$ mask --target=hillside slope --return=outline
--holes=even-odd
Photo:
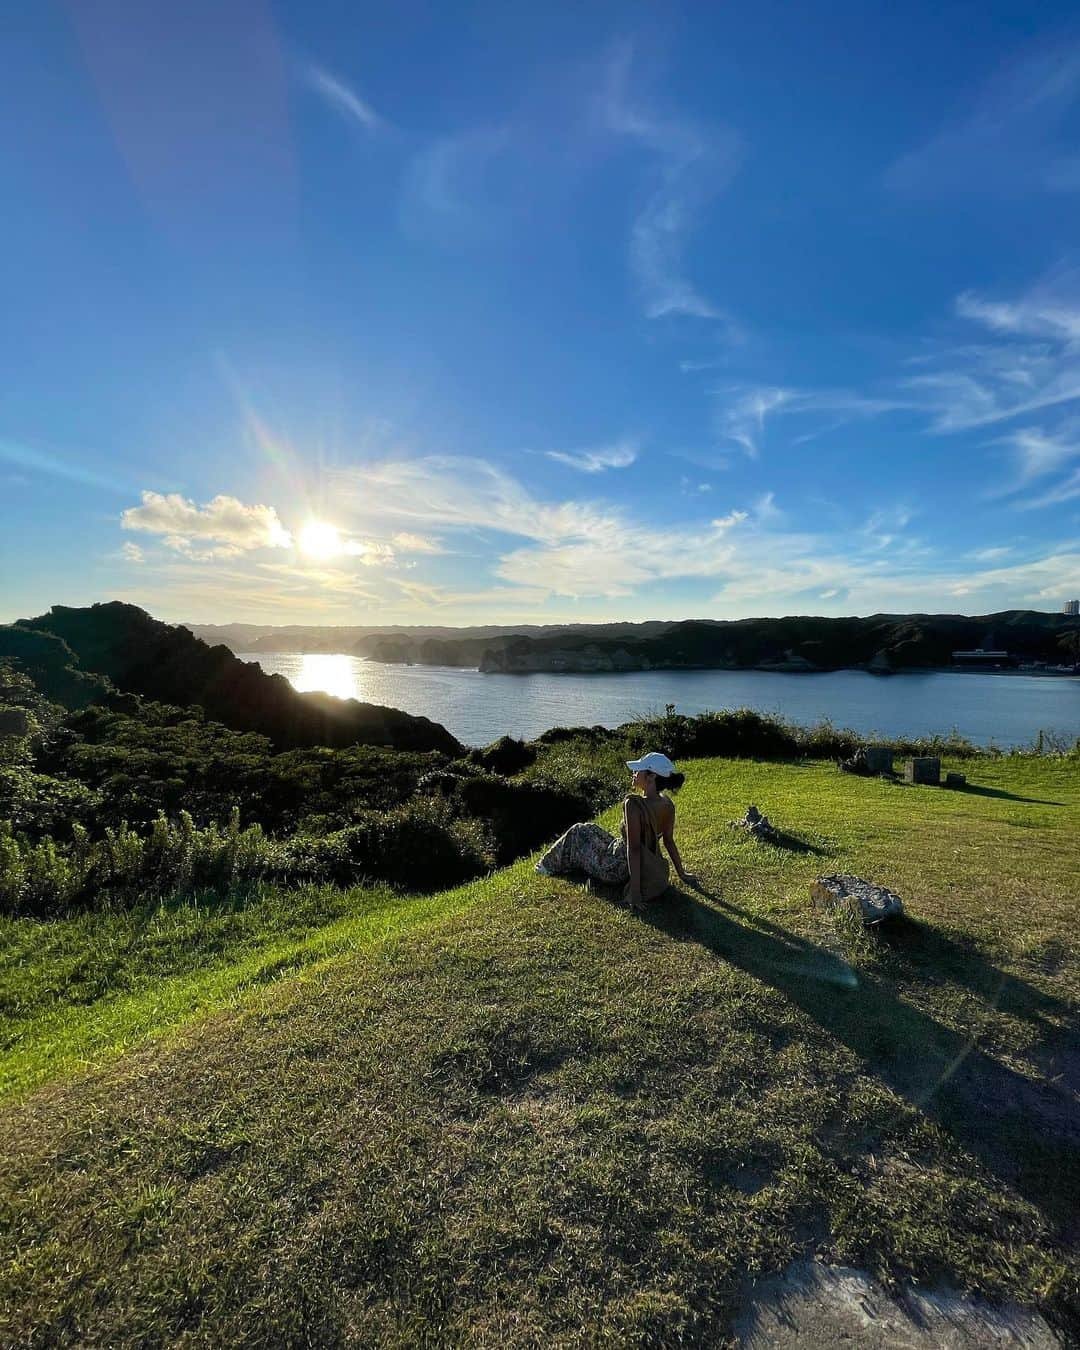
[[[92,1074],[58,1081],[6,1110],[0,1130],[0,1344],[165,1345],[186,1335],[213,1344],[717,1344],[728,1332],[747,1280],[805,1254],[1041,1305],[1064,1328],[1077,1313],[1077,1022],[1080,993],[1074,881],[1080,867],[1080,790],[1075,761],[1013,757],[964,765],[976,786],[964,794],[843,777],[828,765],[695,761],[679,801],[682,854],[702,875],[708,894],[671,893],[643,924],[604,898],[533,874],[526,863],[442,899],[441,918],[403,935],[389,915],[340,958],[313,932],[309,969]],[[915,920],[884,944],[807,905],[807,881],[827,870],[856,870],[897,888]],[[727,825],[753,799],[788,831],[785,847],[761,846]]]
[[[106,677],[121,691],[180,706],[199,704],[210,717],[235,730],[262,732],[279,748],[373,744],[411,750],[437,750],[454,755],[464,752],[458,741],[438,723],[394,709],[318,693],[298,693],[282,676],[265,674],[257,664],[241,662],[224,646],[210,647],[182,627],[162,623],[135,606],[113,602],[78,608],[55,605],[47,614],[21,621],[14,627],[60,637],[75,654],[83,670]]]

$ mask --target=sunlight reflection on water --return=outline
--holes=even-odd
[[[340,698],[360,698],[356,672],[357,660],[352,656],[336,654],[303,654],[299,657],[300,665],[296,671],[282,671],[299,692],[323,691]],[[266,658],[262,657],[260,661],[266,670]]]

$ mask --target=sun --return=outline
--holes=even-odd
[[[337,528],[328,522],[317,520],[310,520],[298,532],[297,541],[301,553],[310,558],[323,561],[339,556],[343,551],[343,542]]]

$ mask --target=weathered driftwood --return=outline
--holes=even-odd
[[[940,757],[916,757],[905,761],[904,776],[906,781],[913,784],[934,785],[940,785]]]
[[[900,897],[890,890],[849,874],[830,874],[816,879],[810,886],[812,900],[815,906],[828,908],[847,907],[868,926],[903,915],[903,905]]]

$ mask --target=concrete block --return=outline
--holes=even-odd
[[[909,783],[929,785],[940,785],[940,757],[916,757],[906,761],[904,768],[904,778]]]

